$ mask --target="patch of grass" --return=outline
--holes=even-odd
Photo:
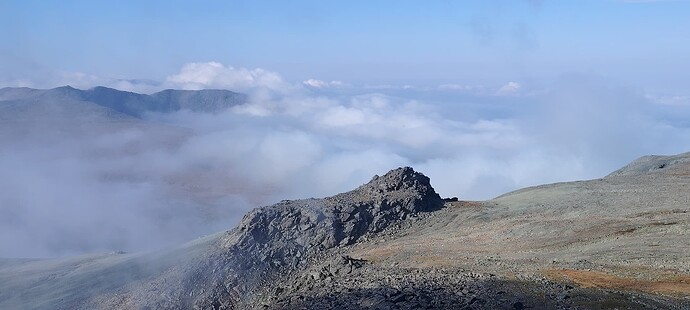
[[[619,290],[635,291],[681,297],[690,296],[690,276],[680,275],[662,279],[650,280],[625,277],[621,277],[603,272],[567,269],[546,270],[546,275],[555,280],[564,280],[573,282],[584,288],[599,288]]]

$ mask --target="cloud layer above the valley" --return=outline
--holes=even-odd
[[[210,88],[231,89],[238,91],[245,91],[257,88],[263,88],[278,91],[282,91],[291,86],[285,83],[280,75],[260,68],[250,69],[241,68],[237,69],[231,66],[226,66],[217,62],[206,62],[204,63],[189,63],[184,65],[179,73],[172,75],[167,78],[168,85],[183,89],[206,89]]]
[[[79,119],[77,127],[73,118],[60,119],[59,113],[47,122],[33,120],[23,125],[5,121],[0,154],[2,217],[0,256],[50,256],[109,250],[141,250],[178,243],[210,232],[231,228],[248,209],[286,199],[327,196],[353,188],[398,166],[411,166],[431,177],[432,184],[442,196],[466,199],[489,199],[510,190],[543,183],[601,177],[640,155],[684,152],[690,144],[685,104],[661,104],[640,90],[595,76],[569,73],[537,87],[526,81],[510,81],[497,85],[464,86],[450,83],[435,87],[369,87],[315,79],[291,83],[277,73],[262,69],[239,69],[215,62],[187,64],[161,82],[134,80],[115,80],[80,74],[65,77],[89,86],[94,83],[129,90],[176,88],[191,89],[219,88],[248,92],[250,101],[214,115],[184,111],[168,114],[150,114],[135,123],[113,123],[106,119]]]

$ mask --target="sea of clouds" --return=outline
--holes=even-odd
[[[167,88],[186,89],[228,89],[249,94],[250,101],[216,114],[185,112],[146,115],[142,121],[118,122],[98,117],[55,120],[4,121],[0,157],[0,257],[47,257],[116,250],[139,251],[174,245],[208,233],[232,228],[249,209],[287,199],[328,196],[360,186],[373,176],[401,166],[410,166],[430,177],[434,188],[443,196],[471,200],[488,199],[518,188],[552,182],[599,178],[642,155],[688,152],[690,141],[688,105],[656,98],[640,90],[593,75],[570,73],[539,84],[511,80],[496,86],[443,84],[438,86],[354,85],[347,82],[312,79],[293,83],[268,70],[235,68],[215,62],[187,64],[161,82],[101,78],[79,73],[66,74],[39,85],[26,82],[27,86],[55,86],[68,84],[82,89],[102,85],[123,90],[150,93]]]

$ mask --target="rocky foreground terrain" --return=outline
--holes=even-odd
[[[690,153],[673,156],[647,156],[601,179],[545,185],[515,191],[485,202],[442,199],[433,189],[428,178],[410,168],[398,168],[350,192],[326,198],[288,201],[250,211],[236,228],[201,238],[176,248],[152,253],[114,253],[55,260],[0,259],[0,309],[421,309],[690,309]]]

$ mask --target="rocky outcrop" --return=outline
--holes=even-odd
[[[313,263],[318,254],[333,248],[350,245],[369,236],[383,231],[402,221],[419,213],[432,211],[442,208],[443,201],[430,184],[429,178],[409,167],[394,169],[383,176],[376,176],[368,183],[352,191],[326,198],[284,201],[274,205],[256,209],[247,214],[236,229],[229,232],[219,243],[220,250],[209,269],[223,269],[231,276],[217,279],[213,289],[194,304],[198,306],[214,304],[221,308],[231,308],[237,305],[251,302],[253,291],[264,286],[278,275],[288,273]]]
[[[259,252],[263,262],[270,259],[272,266],[294,265],[305,252],[328,249],[338,246],[349,245],[370,234],[380,232],[394,224],[417,213],[436,210],[442,207],[443,201],[429,183],[429,178],[408,167],[393,170],[382,177],[376,176],[368,183],[352,191],[323,199],[312,199],[289,201],[284,201],[273,206],[257,209],[247,214],[237,229],[242,232],[238,242],[232,248],[245,252]]]

